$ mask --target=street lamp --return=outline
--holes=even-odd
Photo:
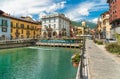
[[[85,30],[86,22],[84,21],[82,21],[83,33],[83,53],[84,55],[85,45]]]
[[[82,21],[83,32],[83,36],[85,33],[85,28],[86,22],[84,21]]]
[[[83,71],[84,63],[84,59],[85,47],[85,30],[86,22],[84,21],[82,21],[83,33],[83,42],[82,40],[83,46],[81,50],[81,60],[80,71],[81,75],[80,73],[80,78],[83,79]]]

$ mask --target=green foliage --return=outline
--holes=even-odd
[[[119,45],[120,43],[120,36],[117,32],[115,35],[115,36],[118,42]]]
[[[80,49],[82,46],[83,48],[83,44],[79,44]]]
[[[94,43],[97,43],[97,40],[94,39],[94,41],[93,39]]]
[[[73,55],[72,58],[72,62],[79,63],[80,61],[80,55],[81,54],[77,53]]]
[[[96,24],[88,21],[86,21],[86,26],[88,26],[88,27],[93,29],[94,28],[96,27]],[[81,21],[80,22],[72,21],[71,22],[73,26],[79,26],[77,27],[82,26]]]
[[[81,23],[80,22],[72,21],[71,22],[73,26],[81,26]]]
[[[103,45],[103,41],[99,40],[94,40],[94,44],[95,43],[99,45]]]
[[[111,43],[109,44],[108,44],[105,46],[106,50],[112,53],[116,53],[120,54],[120,45],[117,43]]]
[[[98,46],[99,45],[103,45],[103,41],[97,41]]]

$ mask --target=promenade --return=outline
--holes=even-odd
[[[39,46],[45,46],[58,47],[62,47],[75,48],[79,48],[79,43],[73,44],[61,43],[46,43],[36,42],[36,45]]]
[[[106,51],[103,46],[101,46],[94,44],[92,40],[86,40],[86,51],[88,58],[89,65],[90,79],[120,79],[120,61],[114,56]]]

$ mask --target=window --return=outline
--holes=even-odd
[[[59,24],[59,29],[61,29],[61,24]]]
[[[6,27],[2,27],[2,32],[7,32],[7,28]]]
[[[113,0],[113,2],[116,2],[116,0]]]
[[[35,36],[35,32],[34,30],[34,34]]]
[[[2,20],[2,26],[9,26],[7,24],[7,20]]]
[[[21,30],[22,35],[23,34],[23,30]]]
[[[56,28],[56,24],[54,24],[54,30]]]
[[[18,27],[18,23],[16,23],[16,27]]]
[[[51,22],[51,19],[49,19],[49,22]]]
[[[18,33],[18,29],[16,29],[17,34]]]
[[[46,23],[46,19],[45,18],[43,22]]]
[[[24,28],[24,24],[21,24],[21,28]]]
[[[23,35],[21,35],[21,38],[23,38]]]
[[[60,22],[61,24],[61,19],[59,20]]]
[[[56,18],[54,18],[54,22],[56,22]]]
[[[34,30],[34,26],[32,26],[32,30]]]
[[[13,22],[11,22],[11,27],[13,27]]]
[[[11,34],[13,32],[11,28]]]
[[[63,27],[64,29],[64,24]]]
[[[29,29],[29,25],[27,25],[27,29]]]
[[[46,25],[43,26],[46,28]]]
[[[49,24],[49,29],[51,26],[51,24]]]

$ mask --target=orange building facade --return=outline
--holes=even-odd
[[[110,21],[111,26],[112,24],[111,33],[114,38],[115,33],[116,33],[120,34],[120,0],[107,0],[107,2],[109,5]]]

